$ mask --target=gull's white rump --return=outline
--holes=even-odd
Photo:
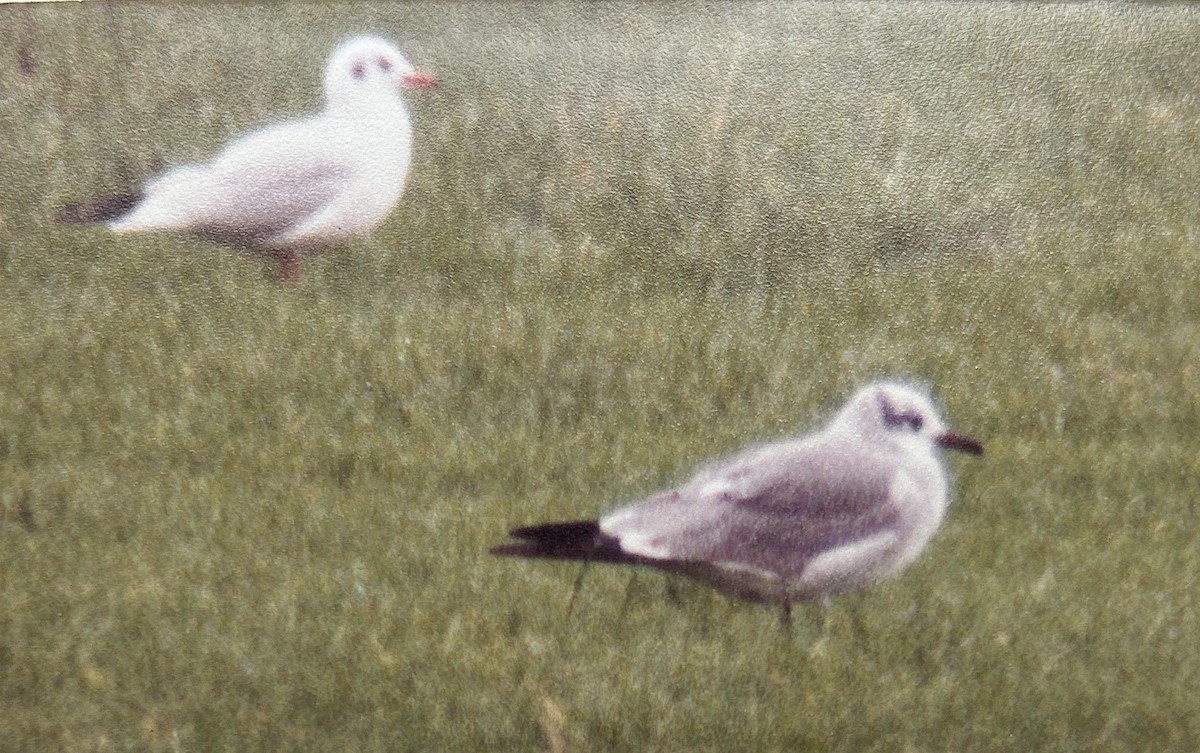
[[[793,602],[862,588],[898,572],[919,555],[941,523],[948,503],[946,475],[937,452],[939,446],[981,456],[981,443],[947,429],[928,398],[910,387],[887,382],[871,384],[856,393],[822,431],[805,437],[757,447],[700,470],[688,483],[619,509],[597,520],[550,523],[513,529],[510,535],[521,541],[495,546],[490,552],[497,555],[641,565],[682,573],[739,598],[783,605],[786,620]]]
[[[233,141],[209,163],[180,166],[147,183],[143,191],[65,207],[59,219],[68,222],[105,222],[116,232],[176,231],[189,233],[262,254],[278,261],[282,279],[298,275],[300,258],[370,231],[389,214],[403,192],[410,168],[412,144],[411,124],[401,89],[435,87],[433,77],[414,68],[389,40],[365,35],[344,41],[331,55],[325,73],[326,109],[312,117],[275,124]]]

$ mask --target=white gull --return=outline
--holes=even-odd
[[[300,258],[370,231],[390,213],[404,190],[411,163],[412,127],[401,89],[436,87],[435,78],[414,68],[391,41],[375,36],[358,36],[342,42],[331,55],[324,74],[325,110],[310,117],[271,125],[235,140],[208,163],[180,166],[149,182],[141,194],[113,197],[64,209],[63,220],[77,222],[105,221],[116,232],[180,231],[265,254],[278,262],[282,279],[298,275]]]
[[[522,541],[495,546],[490,552],[498,555],[642,565],[685,574],[736,597],[781,605],[787,622],[792,602],[857,590],[897,573],[919,555],[941,523],[948,503],[946,474],[936,450],[940,447],[982,455],[982,444],[947,428],[926,395],[908,386],[880,381],[859,390],[821,431],[805,437],[756,447],[700,470],[689,482],[593,520],[541,524],[514,529],[509,533]]]

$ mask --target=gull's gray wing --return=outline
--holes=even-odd
[[[888,501],[896,468],[852,447],[805,444],[781,444],[752,450],[702,472],[688,484],[616,512],[601,521],[603,532],[619,537],[624,551],[668,562],[716,563],[796,577],[816,555],[865,539],[896,526],[900,511]]]
[[[147,186],[146,205],[154,204],[152,215],[173,214],[181,218],[181,229],[221,241],[250,248],[261,246],[322,210],[343,193],[354,177],[354,166],[333,130],[317,119],[280,124],[258,131],[232,143],[209,164],[178,167]]]
[[[272,239],[287,232],[324,209],[342,192],[350,177],[349,170],[343,165],[315,161],[286,170],[259,172],[257,180],[233,185],[224,213],[215,212],[193,225],[192,232],[223,242],[253,248],[269,244]]]

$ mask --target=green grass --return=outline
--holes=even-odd
[[[339,750],[843,751],[892,750],[1194,751],[1200,743],[1200,555],[1195,484],[1200,472],[1200,207],[1193,198],[1200,181],[1200,14],[1190,6],[523,4],[429,3],[402,5],[6,7],[0,10],[0,175],[0,590],[0,751]],[[951,459],[954,501],[946,524],[921,559],[895,580],[802,614],[788,637],[771,609],[730,601],[690,582],[594,566],[568,615],[574,567],[488,558],[513,524],[595,515],[684,478],[699,464],[749,444],[814,429],[859,384],[885,374],[929,384],[954,424],[986,441],[983,459]],[[361,29],[388,33],[446,85],[414,100],[418,152],[409,194],[375,235],[309,262],[298,285],[276,285],[256,260],[199,241],[54,226],[58,206],[212,153],[225,139],[273,118],[317,107],[316,80],[334,41]]]

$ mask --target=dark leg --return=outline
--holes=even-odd
[[[823,633],[825,628],[827,612],[831,603],[829,598],[822,596],[816,603],[816,608],[814,611],[814,620],[817,631]]]
[[[630,577],[626,587],[624,596],[619,613],[619,618],[622,623],[627,613],[628,607],[631,601],[634,587],[637,581],[637,574],[635,571]]]
[[[680,596],[672,575],[668,574],[665,584],[665,595],[667,599],[674,607],[679,608],[683,607],[683,601]]]
[[[781,603],[780,626],[783,631],[790,633],[792,629],[792,605],[791,590],[787,578],[782,575],[778,575],[782,597]]]
[[[581,589],[582,581],[590,563],[590,559],[584,559],[579,572],[574,584],[568,606],[567,615],[571,615],[578,595]]]

